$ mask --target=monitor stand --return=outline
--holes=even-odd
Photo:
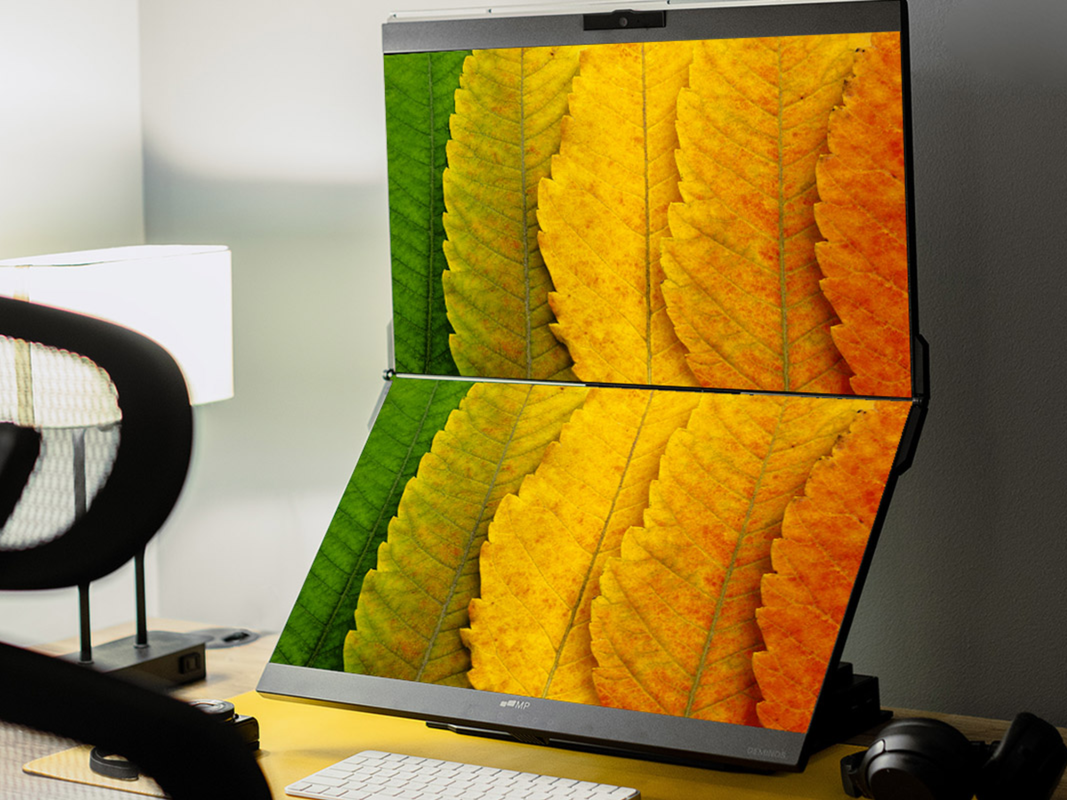
[[[841,742],[886,721],[892,716],[892,712],[881,709],[878,677],[855,674],[851,662],[840,662],[831,678],[828,693],[815,712],[810,744],[812,753]],[[727,771],[761,774],[772,774],[771,770],[755,769],[697,761],[681,761],[675,758],[658,757],[652,754],[558,739],[554,737],[541,737],[525,732],[480,728],[454,723],[426,721],[427,727],[450,731],[454,733],[495,739],[655,761],[678,763]]]
[[[855,674],[851,662],[841,662],[829,679],[828,690],[816,710],[813,719],[810,747],[812,753],[844,741],[885,722],[892,717],[892,712],[881,708],[878,677],[874,676]]]

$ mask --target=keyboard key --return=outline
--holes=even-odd
[[[339,778],[318,773],[310,779],[314,784],[326,787],[339,787],[343,786],[348,776]]]

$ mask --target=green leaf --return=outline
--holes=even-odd
[[[343,670],[342,649],[366,572],[374,565],[378,546],[384,541],[389,521],[396,513],[403,489],[416,472],[420,458],[429,450],[433,438],[470,388],[469,382],[431,381],[395,378],[376,421],[270,661],[275,663]]]
[[[442,246],[445,237],[442,219],[444,208],[442,176],[446,163],[445,147],[449,136],[449,119],[454,109],[454,97],[466,52],[391,54],[384,57],[386,110],[396,370],[404,373],[455,375],[459,372],[452,358],[448,341],[451,330],[444,303],[441,276],[446,266]]]

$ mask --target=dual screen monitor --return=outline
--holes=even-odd
[[[827,673],[837,661],[869,555],[926,394],[911,294],[906,19],[902,2],[680,7],[660,3],[623,24],[619,14],[544,14],[390,21],[383,34],[395,360],[391,386],[262,681],[260,691],[514,734],[527,740],[606,747],[664,757],[782,769],[803,768],[812,720]]]

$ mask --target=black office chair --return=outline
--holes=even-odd
[[[0,357],[0,398],[18,406],[23,417],[0,426],[0,590],[35,590],[84,585],[114,571],[138,553],[165,521],[178,497],[188,468],[192,437],[192,419],[184,379],[172,358],[154,342],[123,328],[80,315],[0,297]],[[0,643],[0,716],[3,720],[71,738],[126,757],[176,800],[219,797],[270,798],[270,791],[254,756],[235,731],[193,707],[156,692],[76,664]],[[27,343],[35,343],[32,359],[75,362],[80,371],[101,369],[114,388],[121,422],[108,426],[113,451],[100,459],[104,476],[90,486],[84,509],[55,530],[32,519],[13,533],[7,524],[16,522],[28,494],[47,492],[47,480],[38,476],[51,444],[28,417],[36,404],[30,396],[33,371]]]

